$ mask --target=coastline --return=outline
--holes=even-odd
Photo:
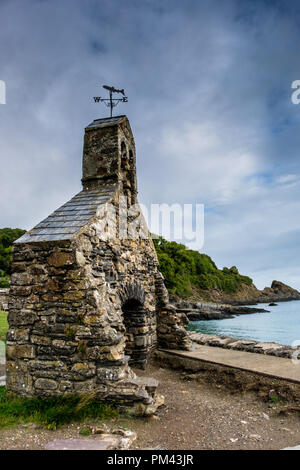
[[[184,300],[178,297],[173,299],[175,303],[177,303],[182,306],[183,303],[194,304],[200,303],[203,304],[209,304],[233,306],[254,305],[261,303],[267,303],[287,301],[300,300],[300,292],[280,281],[273,280],[270,287],[266,287],[262,290],[260,290],[253,284],[250,285],[243,283],[237,291],[229,292],[214,288],[205,290],[201,289],[194,289],[192,296]]]
[[[280,302],[287,302],[300,300],[300,292],[285,284],[279,281],[274,280],[270,287],[266,287],[262,290],[257,289],[254,284],[249,286],[244,284],[237,292],[231,293],[226,292],[215,289],[208,290],[204,292],[198,292],[198,298],[193,298],[186,300],[179,298],[173,298],[171,301],[175,307],[178,313],[185,314],[190,321],[211,320],[233,318],[237,315],[270,312],[265,308],[260,308],[258,304],[268,304],[271,306]]]
[[[186,315],[189,321],[199,321],[203,320],[207,321],[212,320],[219,320],[233,318],[238,315],[244,315],[258,313],[271,312],[263,308],[255,307],[242,306],[238,306],[226,304],[218,304],[202,303],[198,302],[194,303],[185,303],[184,304],[180,303],[175,304],[175,306],[177,313]]]
[[[293,345],[300,344],[300,339],[299,335],[300,329],[300,303],[296,301],[278,303],[276,306],[269,307],[267,303],[257,306],[269,310],[269,312],[241,315],[236,315],[230,318],[219,318],[220,322],[212,319],[212,321],[198,320],[191,320],[187,330],[222,337],[238,338],[244,340],[272,343],[277,343],[283,345]]]

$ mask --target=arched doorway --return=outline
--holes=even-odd
[[[126,341],[125,354],[130,356],[129,364],[139,367],[144,368],[156,341],[156,320],[155,315],[152,315],[143,305],[138,299],[129,299],[123,304],[122,308],[124,324],[126,329]]]

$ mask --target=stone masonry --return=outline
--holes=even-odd
[[[5,311],[9,310],[8,309],[8,301],[9,289],[0,289],[0,310]]]
[[[157,391],[157,382],[152,378],[137,378],[129,365],[144,367],[151,353],[157,346],[172,349],[188,349],[190,341],[185,328],[187,320],[184,314],[179,314],[169,302],[168,294],[159,270],[155,249],[137,201],[137,191],[134,138],[126,115],[93,121],[85,130],[83,157],[83,190],[14,243],[9,305],[7,345],[7,390],[26,397],[93,393],[101,401],[115,404],[136,414],[152,414],[163,402]],[[130,224],[127,234],[120,236],[121,218],[124,219],[124,209]]]

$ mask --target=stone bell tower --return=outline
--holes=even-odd
[[[108,184],[116,184],[120,192],[127,197],[129,205],[136,203],[137,197],[136,164],[135,145],[134,140],[129,122],[126,116],[118,116],[112,118],[95,120],[85,129],[83,159],[83,174],[82,181],[84,189],[89,190],[98,188]]]
[[[130,366],[145,367],[153,350],[158,346],[170,349],[186,349],[190,345],[185,327],[187,317],[176,313],[170,304],[150,234],[141,239],[122,238],[116,231],[103,238],[102,209],[117,206],[120,196],[127,196],[128,206],[137,202],[137,190],[134,140],[127,116],[94,120],[85,130],[83,157],[83,190],[16,241],[14,245],[9,305],[7,345],[7,390],[25,396],[54,396],[66,394],[84,394],[93,391],[98,400],[115,404],[136,414],[152,414],[163,401],[156,391],[158,384],[155,380],[137,377]]]

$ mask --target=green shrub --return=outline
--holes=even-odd
[[[86,419],[101,419],[113,417],[118,415],[117,411],[105,404],[100,403],[95,400],[93,394],[84,396],[65,396],[46,398],[28,398],[10,397],[7,392],[5,387],[0,387],[0,428],[8,427],[21,422],[32,422],[53,430],[65,424],[76,421],[82,421]]]
[[[6,334],[8,329],[7,314],[6,312],[0,311],[0,341],[6,341]]]
[[[10,276],[6,274],[3,270],[0,270],[0,288],[8,288],[10,285]]]
[[[22,236],[26,232],[21,229],[2,228],[4,229],[0,229],[0,288],[4,288],[9,287],[9,284],[11,271],[12,249],[12,245],[15,240]]]
[[[86,427],[85,428],[81,428],[79,432],[80,435],[85,436],[89,436],[91,433],[91,429]]]
[[[279,397],[276,395],[272,395],[270,398],[273,403],[275,404],[279,403]]]
[[[234,266],[220,270],[208,255],[199,253],[198,251],[188,249],[185,245],[174,242],[170,242],[161,237],[154,237],[153,241],[158,257],[159,263],[159,267],[165,279],[165,284],[168,289],[170,294],[176,294],[181,297],[187,297],[191,295],[193,287],[206,290],[216,288],[229,293],[237,291],[243,283],[251,285],[253,281],[249,277],[240,275],[237,268]]]

